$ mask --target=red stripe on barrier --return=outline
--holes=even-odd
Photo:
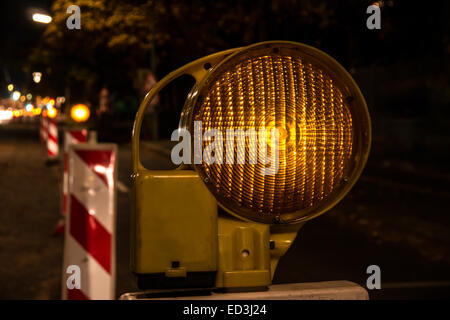
[[[86,142],[87,140],[87,130],[70,130],[68,131],[72,136],[73,138],[79,142]]]
[[[111,268],[111,235],[86,209],[78,200],[74,195],[71,195],[70,216],[70,233],[88,253],[92,255],[103,268],[109,273]]]
[[[56,143],[57,143],[57,137],[50,135],[49,134],[49,139]]]
[[[67,296],[68,300],[89,300],[89,298],[79,289],[68,289],[68,294]]]
[[[108,169],[114,161],[113,154],[112,156],[112,151],[84,150],[74,150],[78,155],[90,168],[93,172],[103,180],[108,187],[113,185],[113,174],[112,169]]]

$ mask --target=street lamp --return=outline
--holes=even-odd
[[[33,79],[33,80],[35,83],[39,83],[41,81],[42,73],[40,72],[34,72],[32,73]]]
[[[48,24],[49,23],[52,21],[52,17],[48,15],[39,13],[34,13],[32,17],[33,21],[40,23]]]
[[[14,91],[12,94],[12,96],[11,96],[14,101],[16,101],[20,99],[21,95],[22,94],[18,91]]]

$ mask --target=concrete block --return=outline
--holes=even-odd
[[[184,295],[182,290],[174,292],[171,297],[167,297],[168,291],[148,291],[124,294],[119,298],[122,300],[145,300],[149,299],[158,300],[369,300],[368,292],[364,288],[357,284],[349,281],[327,281],[325,282],[319,282],[297,283],[271,285],[267,291],[251,292],[221,293],[214,292],[209,295]],[[157,297],[158,292],[165,294],[165,297]],[[150,293],[153,298],[148,298]]]

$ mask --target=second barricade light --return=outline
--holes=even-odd
[[[73,106],[70,111],[71,118],[76,122],[85,122],[89,119],[90,115],[90,111],[88,107],[86,105],[82,104],[77,104]]]

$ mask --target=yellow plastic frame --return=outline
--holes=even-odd
[[[365,101],[358,87],[352,78],[343,67],[332,58],[323,52],[312,47],[294,42],[282,41],[269,41],[245,47],[236,48],[212,54],[196,60],[170,73],[156,84],[146,96],[140,106],[136,116],[132,133],[132,155],[133,173],[132,178],[136,178],[143,175],[151,175],[152,171],[147,169],[141,164],[139,151],[140,133],[143,119],[145,111],[154,97],[166,86],[174,80],[184,75],[190,75],[194,77],[197,86],[200,87],[205,79],[214,68],[243,50],[262,45],[279,44],[290,45],[304,49],[310,54],[317,59],[322,59],[330,63],[335,68],[334,73],[342,77],[355,98],[362,103],[362,110],[367,126],[364,130],[367,144],[361,158],[360,157],[358,168],[347,183],[344,191],[337,197],[328,203],[328,205],[308,216],[301,218],[289,225],[270,225],[270,241],[275,243],[275,247],[270,252],[270,265],[271,277],[272,279],[280,257],[284,255],[294,240],[299,230],[305,221],[313,218],[332,208],[337,203],[347,194],[358,179],[363,169],[368,157],[371,141],[371,131],[370,120]],[[219,205],[230,214],[244,221],[252,222],[252,221],[236,213],[229,210],[218,202]],[[211,68],[205,69],[205,63],[211,64]],[[220,216],[219,223],[223,223]]]
[[[204,68],[204,63],[209,63],[213,66],[232,53],[243,48],[236,48],[224,51],[223,51],[198,59],[175,70],[159,81],[148,93],[141,104],[136,115],[132,133],[132,151],[133,173],[136,173],[140,170],[145,169],[140,161],[139,152],[140,130],[141,132],[142,123],[145,111],[154,97],[166,86],[171,82],[183,75],[191,75],[195,80],[197,85],[210,71]]]

